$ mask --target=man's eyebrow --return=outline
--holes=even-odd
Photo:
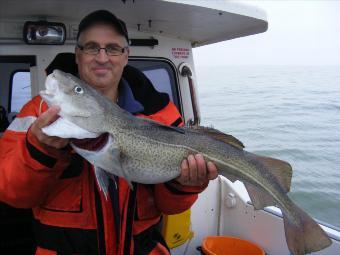
[[[116,43],[108,43],[107,45],[106,43],[106,47],[108,45],[113,46],[122,47],[120,44]]]
[[[101,45],[97,42],[93,41],[89,41],[83,44],[86,45],[91,45],[89,44]],[[107,46],[109,45],[112,46],[123,47],[117,43],[112,42],[114,43],[108,43],[104,45]]]
[[[95,44],[99,45],[100,44],[94,41],[89,41],[85,43],[84,44],[84,45]]]

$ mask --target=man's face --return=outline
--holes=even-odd
[[[106,54],[105,50],[102,49],[98,54],[94,55],[87,54],[77,47],[76,50],[76,62],[78,65],[79,77],[95,88],[101,91],[105,94],[113,90],[117,90],[118,84],[121,78],[123,70],[128,61],[128,49],[122,55],[116,56],[110,56]],[[115,45],[122,48],[127,46],[127,42],[123,36],[116,32],[114,28],[109,25],[103,24],[97,24],[90,27],[81,33],[78,43],[80,46],[93,45],[97,45],[103,48],[109,45]]]

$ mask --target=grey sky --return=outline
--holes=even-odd
[[[303,0],[299,1],[295,0],[277,1],[260,0],[258,1],[253,0],[249,1],[243,1],[262,8],[266,10],[269,23],[269,28],[267,32],[260,34],[201,47],[194,49],[194,59],[196,64],[200,66],[205,65],[340,65],[340,0]]]

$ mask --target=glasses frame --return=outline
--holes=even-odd
[[[77,47],[83,52],[88,55],[90,55],[94,56],[99,54],[101,49],[105,50],[105,53],[109,56],[120,56],[125,53],[125,49],[126,50],[130,47],[126,46],[125,47],[115,46],[120,50],[116,53],[118,54],[112,54],[108,53],[107,47],[99,47],[98,46],[97,51],[96,53],[92,53],[86,52],[86,51],[84,48],[86,47],[79,44],[77,44]]]

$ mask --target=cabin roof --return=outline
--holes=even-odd
[[[38,0],[34,1],[20,0],[4,0],[0,2],[0,19],[7,21],[35,21],[40,20],[57,21],[74,25],[67,28],[70,29],[76,29],[80,19],[90,12],[99,9],[106,9],[111,11],[126,22],[129,31],[138,31],[145,32],[183,39],[191,42],[192,46],[196,47],[263,32],[267,30],[267,25],[266,15],[264,11],[253,6],[248,6],[238,3],[227,1],[198,1],[188,0],[184,1],[174,0],[128,0],[124,1],[114,0],[99,0],[95,1],[91,0]],[[77,32],[73,31],[72,33],[67,33],[72,36]]]

